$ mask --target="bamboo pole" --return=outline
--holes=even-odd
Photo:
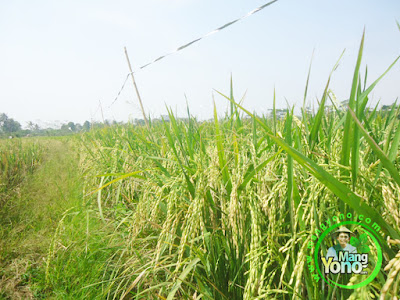
[[[130,73],[135,90],[140,104],[144,119],[147,127],[149,128],[149,124],[146,116],[145,113],[141,99],[136,83],[134,77],[131,65],[127,51],[126,47],[124,47],[124,49],[127,61],[129,67]]]
[[[103,124],[105,124],[105,121],[102,107],[101,100],[99,100],[99,106],[101,111],[102,121],[103,119]]]

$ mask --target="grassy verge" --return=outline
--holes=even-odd
[[[95,217],[89,222],[91,211],[82,202],[82,177],[78,169],[79,160],[78,153],[73,147],[74,143],[71,138],[58,138],[56,139],[40,139],[35,142],[43,151],[43,162],[33,172],[25,174],[17,187],[2,194],[7,201],[0,211],[1,230],[0,235],[0,298],[8,299],[61,298],[70,298],[76,296],[82,287],[99,281],[102,275],[101,268],[101,254],[103,250],[96,252],[96,248],[103,248],[104,231]],[[92,251],[90,257],[86,255],[84,249]],[[83,292],[81,296],[88,295]],[[32,142],[23,141],[27,144]]]

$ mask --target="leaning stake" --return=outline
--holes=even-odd
[[[149,128],[149,124],[145,114],[141,99],[136,83],[134,77],[131,65],[127,51],[126,47],[124,47],[124,49],[127,61],[129,67],[130,73],[134,87],[136,91],[136,93],[138,97],[141,108],[143,115],[147,128]]]

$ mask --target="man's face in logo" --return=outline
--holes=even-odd
[[[338,234],[337,239],[339,243],[342,248],[345,248],[349,241],[350,237],[348,233],[343,233],[343,232]]]

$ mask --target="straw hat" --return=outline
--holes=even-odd
[[[333,234],[333,235],[335,238],[341,233],[347,233],[351,236],[355,236],[355,234],[346,227],[344,226],[340,226]]]

